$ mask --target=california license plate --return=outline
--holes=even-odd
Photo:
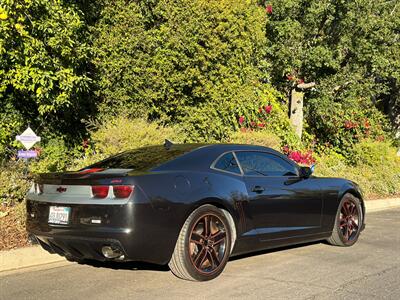
[[[48,223],[55,224],[60,224],[65,225],[69,223],[69,218],[71,210],[71,209],[72,208],[68,207],[50,206],[49,213]]]

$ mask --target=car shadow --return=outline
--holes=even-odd
[[[293,249],[305,247],[318,244],[324,244],[324,241],[317,241],[313,242],[310,242],[293,245],[279,247],[270,249],[262,250],[244,254],[234,256],[229,259],[229,261],[233,261],[261,255],[283,251]]]
[[[140,262],[125,262],[107,261],[85,260],[78,264],[91,266],[97,268],[104,268],[118,270],[136,270],[157,271],[166,272],[170,270],[168,265],[159,265],[150,263]],[[317,242],[312,242],[282,247],[264,250],[253,252],[235,256],[230,258],[229,261],[234,261],[267,254],[272,253],[293,249],[305,247],[318,244],[324,244],[324,241],[315,241]]]
[[[84,262],[79,262],[80,265],[86,265],[91,266],[97,268],[105,268],[117,270],[138,270],[161,271],[169,271],[169,269],[168,265],[159,265],[150,263],[142,262],[135,262],[131,261],[127,262],[106,261],[86,260],[82,261]]]

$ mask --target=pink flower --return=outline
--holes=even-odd
[[[272,14],[273,12],[272,4],[268,4],[267,6],[266,4],[266,13],[268,14]]]
[[[300,162],[302,158],[301,155],[300,151],[295,151],[291,152],[288,156],[288,157],[296,162]]]
[[[271,113],[272,109],[272,105],[268,105],[264,107],[265,111],[267,114]]]
[[[253,127],[257,126],[256,125],[256,122],[252,121],[251,123],[250,121],[250,126]]]
[[[239,119],[239,124],[242,125],[243,124],[245,120],[244,116],[240,116]]]

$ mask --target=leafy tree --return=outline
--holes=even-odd
[[[52,135],[63,133],[76,134],[76,129],[81,127],[79,120],[86,115],[91,105],[86,97],[90,82],[86,69],[89,55],[89,47],[86,43],[87,32],[82,13],[72,1],[52,0],[27,0],[23,1],[9,0],[2,0],[0,6],[0,79],[1,83],[0,90],[0,154],[4,152],[6,147],[21,129],[29,124],[40,132]]]
[[[182,124],[194,140],[225,138],[228,129],[237,126],[238,115],[245,109],[258,107],[260,100],[258,92],[261,89],[259,79],[264,68],[265,16],[263,9],[254,2],[245,0],[233,1],[180,0],[142,1],[128,2],[120,0],[106,3],[99,22],[94,29],[94,57],[93,62],[97,69],[98,81],[98,94],[101,98],[100,111],[104,114],[115,113],[126,109],[132,114],[143,115],[153,119],[160,119],[165,122],[177,122]]]
[[[345,0],[273,0],[265,2],[269,5],[266,31],[268,40],[266,48],[271,66],[270,71],[273,83],[282,91],[288,92],[290,88],[303,81],[317,83],[317,87],[306,96],[306,107],[307,119],[311,130],[321,142],[325,142],[343,149],[363,137],[355,132],[351,137],[346,136],[346,121],[361,124],[361,120],[353,119],[352,115],[364,115],[357,118],[374,118],[366,122],[378,124],[367,132],[378,137],[385,122],[373,104],[391,107],[393,119],[398,114],[400,74],[400,49],[399,45],[400,11],[399,1]]]

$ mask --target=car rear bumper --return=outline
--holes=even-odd
[[[79,259],[109,260],[102,252],[102,247],[109,246],[120,249],[123,255],[115,259],[127,261],[141,261],[162,264],[168,263],[175,245],[176,238],[179,232],[172,227],[165,226],[166,216],[158,216],[156,211],[148,204],[135,204],[131,202],[121,205],[56,204],[60,206],[67,206],[71,208],[69,224],[65,225],[57,225],[48,223],[50,205],[54,207],[55,203],[40,202],[32,200],[27,200],[27,231],[36,237],[39,244],[50,253],[56,253],[63,256],[72,256]],[[91,222],[96,219],[96,223]]]
[[[35,235],[37,241],[41,246],[44,249],[50,253],[54,253],[58,254],[62,256],[71,256],[77,259],[90,259],[102,261],[108,260],[110,259],[106,258],[102,252],[102,248],[106,246],[112,246],[121,250],[122,255],[113,259],[121,261],[126,260],[126,251],[120,241],[115,239],[83,238],[79,238],[72,236],[54,237],[38,235]]]

